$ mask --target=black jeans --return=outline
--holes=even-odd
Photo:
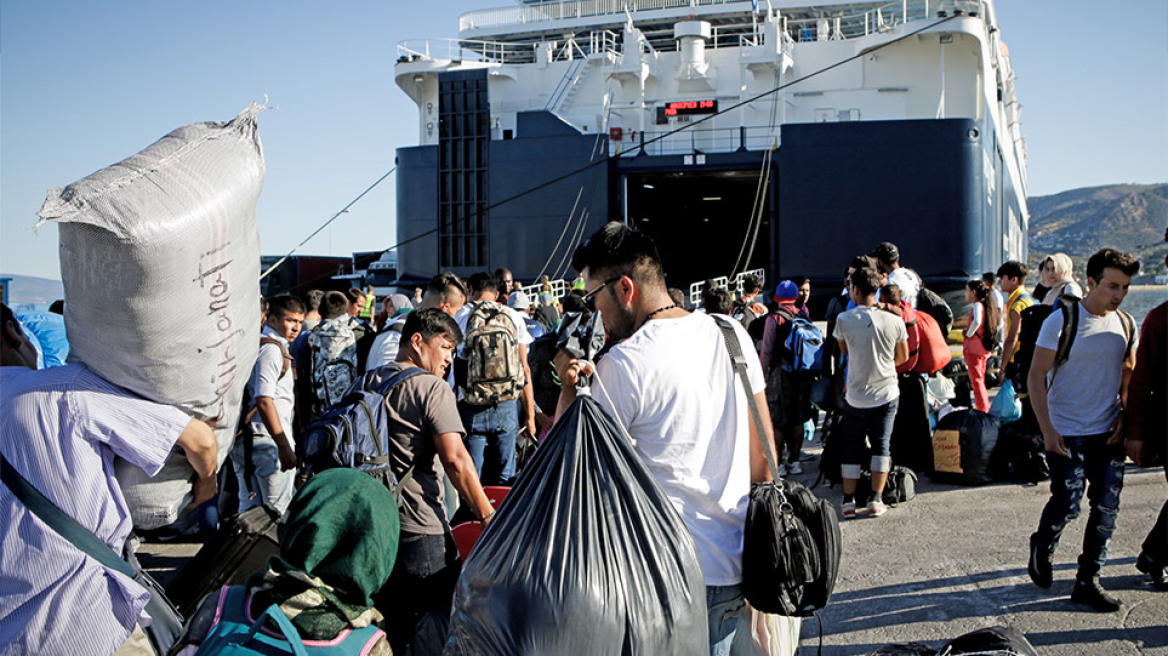
[[[385,615],[384,628],[394,654],[405,654],[411,645],[414,656],[440,654],[445,642],[454,591],[461,569],[457,548],[450,533],[442,535],[414,535],[402,532],[394,569],[387,583],[375,597],[375,606]]]
[[[1142,554],[1160,567],[1168,566],[1168,500],[1166,500],[1161,509],[1157,520],[1142,545]],[[1168,480],[1168,467],[1165,467],[1165,476]]]

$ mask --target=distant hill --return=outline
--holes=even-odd
[[[55,280],[29,276],[0,273],[0,278],[10,278],[8,293],[9,303],[13,306],[32,303],[50,303],[55,300],[64,298],[63,283],[59,280]]]
[[[1166,274],[1164,262],[1168,247],[1164,239],[1168,221],[1168,184],[1140,185],[1126,184],[1074,189],[1056,194],[1029,198],[1030,222],[1030,265],[1037,265],[1048,253],[1065,252],[1081,267],[1090,255],[1101,248],[1109,246],[1135,254],[1142,262],[1141,274]]]

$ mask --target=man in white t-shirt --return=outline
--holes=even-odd
[[[1053,578],[1053,555],[1066,525],[1078,515],[1085,490],[1091,506],[1071,600],[1105,612],[1119,611],[1121,602],[1102,588],[1098,579],[1115,526],[1123,484],[1125,460],[1123,413],[1127,384],[1135,364],[1135,327],[1132,318],[1118,309],[1126,295],[1133,276],[1139,271],[1139,262],[1133,256],[1106,248],[1094,254],[1087,263],[1088,292],[1080,304],[1067,306],[1067,316],[1078,323],[1065,363],[1055,366],[1061,337],[1064,331],[1064,311],[1055,311],[1043,322],[1029,370],[1028,385],[1032,406],[1041,429],[1051,472],[1050,497],[1042,512],[1038,529],[1031,537],[1028,572],[1039,587],[1050,588]]]
[[[451,273],[441,273],[431,279],[416,309],[438,308],[453,318],[465,306],[467,292],[461,281]],[[396,360],[404,327],[408,314],[400,314],[388,322],[372,343],[365,370],[371,371],[379,367],[391,364]],[[394,296],[404,299],[403,295],[395,294]],[[464,317],[462,325],[466,326]]]
[[[888,511],[882,500],[882,493],[891,467],[890,440],[899,400],[899,389],[896,367],[909,359],[907,331],[904,322],[898,315],[879,309],[876,304],[876,295],[880,287],[881,278],[879,272],[862,267],[852,273],[849,279],[849,292],[856,307],[841,314],[836,321],[834,332],[841,353],[848,358],[843,415],[840,426],[842,438],[843,517],[850,520],[856,516],[855,492],[861,473],[861,458],[865,440],[871,444],[871,496],[867,504],[868,517],[880,517]]]
[[[917,303],[917,298],[920,288],[920,280],[916,273],[900,265],[900,255],[897,247],[889,242],[883,242],[874,250],[873,255],[879,263],[882,272],[888,276],[886,284],[899,286],[901,293],[901,298],[916,309]]]
[[[295,368],[289,351],[290,345],[298,336],[305,316],[305,305],[295,296],[284,294],[269,298],[269,311],[261,336],[261,346],[246,390],[255,410],[250,419],[249,433],[241,434],[232,448],[231,455],[238,484],[239,512],[261,505],[271,505],[283,513],[293,497],[297,462],[293,426],[295,399],[294,374]]]
[[[601,314],[611,341],[621,340],[598,362],[595,400],[621,422],[633,438],[636,451],[692,532],[706,581],[711,654],[728,653],[745,606],[741,588],[743,531],[751,481],[771,480],[756,427],[749,419],[747,397],[735,375],[723,336],[712,316],[688,312],[669,297],[657,248],[647,236],[619,222],[609,222],[575,252],[571,265],[584,275],[588,299]],[[750,338],[737,322],[732,322],[747,361],[752,393],[759,408],[766,408],[765,381]],[[562,352],[555,357],[562,384],[560,412],[575,399],[575,382],[580,372],[591,368]],[[773,443],[769,421],[764,423],[765,438]]]

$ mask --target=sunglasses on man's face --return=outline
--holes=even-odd
[[[586,293],[583,297],[584,302],[590,311],[595,311],[595,296],[606,287],[620,280],[621,276],[617,276],[607,280],[599,286],[590,292]]]

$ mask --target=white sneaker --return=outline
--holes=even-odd
[[[842,515],[844,519],[854,519],[856,516],[856,507],[854,502],[846,502],[842,504],[841,509]]]
[[[883,516],[888,510],[888,508],[882,501],[874,500],[869,502],[867,506],[868,516],[872,518],[877,518]]]
[[[789,469],[787,463],[781,463],[779,466],[779,473],[780,477],[787,477],[789,474]]]
[[[804,470],[800,463],[798,461],[790,463],[787,467],[788,473],[791,475],[796,475],[803,474]]]

